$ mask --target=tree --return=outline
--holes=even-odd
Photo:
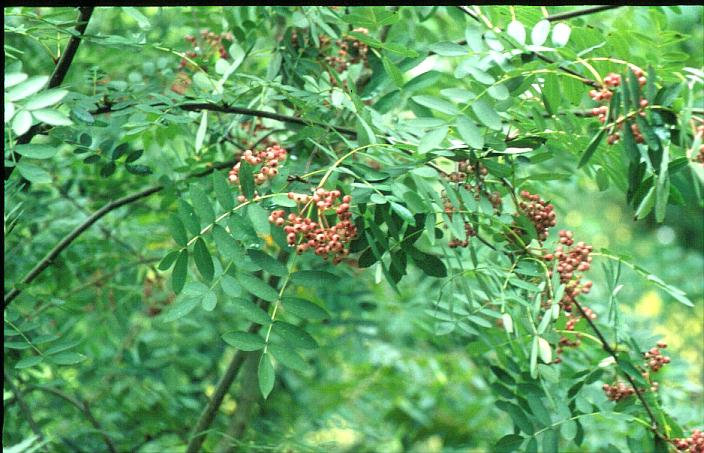
[[[625,268],[682,305],[672,310],[696,310],[691,295],[653,274],[635,260],[585,242],[583,231],[567,229],[553,185],[589,180],[605,191],[613,185],[635,221],[663,224],[687,210],[701,217],[704,164],[701,54],[680,52],[690,41],[668,28],[668,17],[686,14],[680,8],[599,6],[578,9],[533,7],[253,7],[211,8],[6,8],[5,125],[5,378],[17,416],[6,433],[5,445],[41,443],[48,450],[165,451],[208,451],[246,446],[246,431],[255,430],[253,450],[274,438],[280,448],[307,449],[311,445],[252,427],[265,419],[287,426],[285,397],[300,404],[316,375],[332,386],[325,369],[332,329],[354,311],[340,301],[414,301],[398,312],[423,311],[421,334],[433,358],[458,345],[471,360],[486,399],[514,430],[498,427],[476,446],[455,426],[451,447],[545,452],[588,447],[653,451],[704,449],[702,434],[673,415],[667,388],[655,379],[671,366],[665,342],[630,327],[622,306]],[[403,450],[418,440],[410,433],[444,431],[406,400],[387,414],[406,426]],[[591,419],[605,416],[630,423],[629,438],[590,439]],[[88,430],[68,431],[48,416],[47,400],[72,405]],[[379,327],[395,319],[373,314],[361,320]],[[237,407],[229,423],[216,416],[229,405]],[[636,22],[652,28],[653,35],[627,31]],[[594,275],[597,262],[605,278]],[[701,235],[701,222],[690,227]]]

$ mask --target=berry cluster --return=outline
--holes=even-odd
[[[192,60],[198,58],[204,59],[212,55],[218,55],[218,58],[230,58],[222,40],[234,41],[234,35],[230,32],[225,32],[219,35],[206,29],[200,31],[201,40],[208,45],[209,50],[205,52],[202,47],[198,45],[197,38],[189,34],[184,37],[185,41],[191,44],[192,49],[185,52],[185,56]],[[184,70],[188,63],[187,58],[181,58],[176,75],[176,79],[171,86],[171,90],[179,94],[184,94],[193,81]]]
[[[540,241],[545,241],[549,234],[549,228],[556,226],[556,217],[553,205],[542,199],[537,195],[524,190],[520,192],[520,196],[524,201],[519,202],[519,207],[534,225]]]
[[[299,255],[310,249],[317,255],[326,260],[333,254],[333,264],[337,264],[349,254],[349,250],[344,247],[357,236],[357,230],[351,219],[350,204],[352,200],[350,195],[341,196],[341,192],[337,190],[328,191],[322,188],[313,188],[313,195],[308,195],[289,192],[288,198],[295,201],[299,206],[298,214],[290,213],[287,217],[284,210],[273,211],[269,218],[270,222],[284,229],[289,246],[296,246],[296,251]],[[317,207],[317,222],[301,213],[309,207]],[[327,210],[334,210],[337,221],[333,224],[329,224],[326,214]]]
[[[699,149],[699,153],[695,156],[693,160],[704,165],[704,145],[700,145]]]
[[[589,96],[594,100],[598,102],[609,102],[614,94],[613,90],[621,85],[622,79],[620,75],[613,73],[609,73],[604,79],[604,86],[598,90],[594,89],[589,92]],[[609,112],[608,106],[602,105],[602,106],[593,108],[591,111],[592,116],[596,116],[601,123],[605,123]],[[644,138],[636,123],[630,125],[636,143],[644,143]],[[642,70],[636,67],[632,67],[631,70],[638,80],[641,87],[646,83],[646,79]],[[612,145],[619,141],[622,136],[617,132],[613,131],[607,138],[607,144]],[[648,105],[648,100],[640,98],[639,103],[640,108],[639,114],[645,117],[645,109]],[[624,123],[626,118],[620,115],[615,124],[617,128],[622,129]]]
[[[621,85],[621,76],[612,72],[608,74],[604,79],[604,86],[599,90],[591,90],[588,96],[598,102],[609,102],[615,93],[611,90]],[[592,116],[596,116],[602,124],[605,123],[609,113],[609,108],[605,105],[598,107],[594,107],[591,111]],[[633,123],[630,125],[634,140],[638,143],[643,143],[645,140],[637,124]],[[640,86],[645,85],[646,79],[641,68],[633,67],[631,69],[638,80]],[[621,139],[621,134],[613,130],[605,140],[609,145],[613,145]],[[647,99],[640,99],[639,103],[640,109],[638,113],[642,116],[645,116],[645,109],[648,105]],[[616,121],[615,128],[622,129],[626,119],[622,114]]]
[[[465,234],[465,240],[460,240],[456,238],[452,238],[447,245],[451,248],[466,247],[469,245],[469,239],[477,234],[469,222],[464,222]]]
[[[224,32],[219,35],[207,29],[203,29],[200,33],[200,36],[204,43],[207,44],[210,49],[210,53],[217,53],[220,58],[229,58],[229,55],[222,40],[234,41],[234,35],[230,32]],[[194,35],[186,35],[184,38],[186,42],[190,43],[192,47],[192,50],[187,51],[186,56],[192,59],[205,56],[202,48],[198,46],[197,39]],[[179,65],[179,70],[187,65],[187,59],[182,59]]]
[[[474,193],[475,200],[479,201],[481,197],[482,193],[486,195],[488,199],[497,213],[502,212],[502,205],[501,194],[498,192],[489,192],[486,188],[484,181],[488,173],[488,169],[480,163],[473,164],[468,160],[458,161],[458,166],[457,171],[450,173],[446,178],[451,182],[458,183],[462,183],[462,187],[466,190]],[[472,184],[466,181],[473,176],[477,180],[477,184]]]
[[[673,439],[673,443],[675,447],[679,450],[683,451],[687,451],[690,453],[704,453],[704,433],[698,429],[694,429],[690,437],[686,438],[681,438]]]
[[[653,372],[657,372],[666,364],[670,363],[671,360],[670,357],[662,355],[660,350],[666,348],[667,344],[661,341],[657,343],[657,346],[652,348],[648,351],[644,353],[644,359],[645,357],[647,367]]]
[[[560,282],[565,285],[563,296],[559,302],[563,310],[568,313],[572,312],[572,305],[578,295],[582,294],[586,294],[590,292],[592,285],[591,281],[581,282],[581,276],[575,272],[584,272],[590,269],[592,246],[587,245],[580,241],[575,246],[572,232],[567,230],[559,230],[559,236],[561,245],[557,246],[554,253],[544,254],[543,259],[549,262],[557,258],[557,265],[556,269],[560,276]],[[585,313],[592,319],[596,319],[591,310],[584,308]],[[548,274],[552,277],[552,270],[548,270]]]
[[[263,164],[259,171],[253,174],[254,182],[259,185],[274,177],[278,174],[278,165],[287,158],[287,150],[276,144],[268,147],[263,151],[255,153],[251,150],[245,150],[240,159],[253,166]],[[241,160],[230,170],[228,179],[232,183],[238,183]]]
[[[368,45],[357,39],[349,37],[335,41],[338,48],[337,55],[327,56],[324,60],[339,73],[345,71],[350,65],[362,62],[366,64],[367,60]],[[351,31],[363,34],[368,34],[367,28],[357,28]],[[324,43],[321,39],[321,48],[329,41],[326,39]]]
[[[606,384],[603,385],[602,388],[606,395],[609,400],[614,401],[619,401],[635,394],[635,389],[621,382],[612,385]]]

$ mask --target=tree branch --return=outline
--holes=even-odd
[[[212,423],[218,410],[222,403],[226,394],[234,380],[237,376],[248,355],[253,355],[239,350],[237,350],[224,374],[219,382],[211,399],[204,408],[192,432],[190,440],[185,453],[196,453],[200,451],[209,427]],[[271,275],[268,282],[270,286],[275,287],[280,280],[278,276]],[[256,333],[261,329],[261,325],[252,323],[247,331],[250,333]],[[260,307],[267,311],[269,303],[258,298],[257,302]],[[287,253],[281,250],[278,257],[279,261],[283,260]]]
[[[76,34],[73,34],[69,40],[65,49],[54,69],[47,85],[47,89],[55,88],[62,83],[69,70],[76,53],[79,45],[95,8],[91,6],[85,7],[79,7],[79,15],[75,29]],[[24,134],[17,139],[16,145],[29,143],[33,137],[43,130],[43,124],[39,124],[32,127]],[[14,170],[15,166],[11,167],[5,167],[4,172],[4,180],[8,180]],[[16,153],[15,160],[17,163],[23,156]]]
[[[40,441],[44,442],[44,437],[41,431],[35,421],[33,417],[30,409],[23,397],[21,393],[12,381],[12,380],[8,373],[4,369],[4,379],[10,389],[14,395],[15,399],[17,402],[32,431],[33,431]]]
[[[620,362],[616,353],[605,338],[599,329],[593,321],[582,308],[578,301],[574,300],[573,302],[580,312],[583,318],[586,319],[591,328],[597,336],[603,348],[614,360],[620,367]],[[632,386],[638,398],[644,407],[651,421],[651,429],[656,435],[666,440],[666,437],[659,433],[657,421],[655,415],[643,396],[641,391],[637,386],[634,380],[627,372],[623,371],[622,373]]]
[[[561,17],[569,15],[569,17],[575,17],[600,11],[604,9],[608,9],[618,7],[618,5],[614,6],[609,6],[605,7],[598,7],[602,9],[591,8],[583,10],[583,12],[577,11],[554,16],[548,16],[547,20],[561,20]],[[584,84],[597,88],[601,86],[598,82],[588,78],[573,70],[560,65],[559,64],[558,69],[564,72],[572,75],[578,78]],[[478,23],[482,23],[480,17],[466,6],[457,6],[460,10]],[[557,64],[557,61],[550,58],[539,52],[533,51],[528,52],[548,64]],[[460,44],[466,44],[466,40],[460,42]]]
[[[108,203],[93,214],[66,236],[52,249],[47,254],[43,259],[38,262],[33,269],[29,271],[21,281],[21,285],[28,285],[49,266],[53,263],[54,259],[88,228],[108,213],[120,207],[149,196],[164,189],[162,185],[154,186],[149,188]],[[3,309],[5,310],[14,299],[21,293],[22,289],[15,286],[8,293],[4,298]]]
[[[117,453],[117,450],[111,438],[107,434],[101,425],[93,415],[88,404],[85,400],[80,400],[57,389],[50,387],[31,385],[26,387],[28,391],[37,390],[52,394],[67,401],[81,411],[81,412],[89,422],[100,434],[108,450],[112,453]]]
[[[625,5],[619,4],[612,5],[605,5],[595,6],[578,10],[551,15],[545,18],[547,20],[551,22],[570,19],[573,18],[596,13],[601,12],[607,10],[618,8]]]

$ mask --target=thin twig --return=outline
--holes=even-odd
[[[57,256],[88,228],[108,213],[120,207],[149,196],[164,189],[160,184],[116,200],[107,204],[93,214],[59,242],[55,247],[51,249],[43,259],[38,262],[32,270],[27,273],[25,277],[21,280],[22,285],[28,285],[49,266],[53,263]],[[8,307],[11,302],[23,291],[15,285],[4,298],[3,306],[4,310]]]
[[[573,302],[580,312],[583,318],[585,318],[592,329],[599,339],[603,348],[608,354],[612,356],[616,363],[620,366],[620,361],[615,351],[611,347],[597,326],[587,314],[579,303],[575,299]],[[643,396],[641,391],[637,386],[634,380],[627,372],[623,371],[623,374],[632,386],[638,398],[644,407],[651,421],[651,428],[655,434],[664,439],[668,439],[659,433],[657,421],[655,415]]]
[[[212,423],[218,410],[222,403],[226,394],[243,365],[248,354],[238,349],[233,357],[227,369],[218,384],[211,399],[204,408],[192,432],[190,440],[185,453],[195,453],[200,451],[207,434],[206,432]],[[269,277],[269,286],[276,287],[280,279],[278,276],[273,275]],[[248,333],[256,333],[261,329],[261,325],[252,323],[248,329]],[[257,298],[257,303],[262,309],[267,310],[269,303]],[[283,261],[288,254],[283,250],[279,253],[278,260]]]
[[[618,8],[625,5],[622,4],[616,4],[612,5],[603,5],[586,8],[578,10],[550,15],[544,19],[551,22],[570,19],[573,18],[596,13],[611,9]]]
[[[12,381],[12,379],[4,369],[4,379],[7,385],[14,395],[15,399],[17,402],[32,431],[33,431],[40,441],[44,442],[44,437],[41,431],[35,421],[33,417],[30,409],[23,397],[22,393],[18,389]]]
[[[106,446],[111,453],[117,453],[117,449],[112,440],[92,413],[86,400],[80,400],[57,389],[50,387],[46,387],[34,385],[29,385],[26,390],[30,391],[37,390],[52,394],[63,399],[79,409],[92,426],[99,432]]]
[[[597,88],[601,86],[598,82],[588,78],[573,70],[562,66],[558,66],[558,69],[564,72],[572,75],[578,78],[584,84]],[[457,6],[460,10],[478,23],[482,23],[481,19],[477,15],[477,14],[465,6]],[[529,53],[549,64],[557,64],[557,61],[550,58],[539,52],[533,51],[529,51]],[[578,13],[574,12],[572,17],[577,17]]]
[[[75,29],[76,33],[71,36],[63,53],[56,65],[47,85],[47,89],[58,87],[63,81],[69,70],[76,53],[79,45],[95,8],[90,6],[88,7],[79,7],[79,15]],[[34,136],[44,129],[44,125],[39,124],[32,127],[24,134],[17,139],[16,145],[26,144],[30,142]],[[8,180],[16,166],[4,168],[4,180]],[[15,153],[15,162],[18,162],[23,156]]]

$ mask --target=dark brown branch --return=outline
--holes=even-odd
[[[620,367],[620,361],[615,351],[610,345],[596,325],[583,309],[581,305],[575,299],[573,302],[580,312],[583,318],[586,319],[591,328],[598,338],[601,343],[604,350],[610,355]],[[661,438],[666,439],[663,435],[659,433],[657,421],[655,416],[632,377],[627,372],[623,371],[623,374],[632,386],[638,398],[641,402],[647,413],[651,421],[651,428],[653,432]]]
[[[47,85],[47,89],[58,87],[63,81],[69,70],[87,26],[94,10],[93,6],[85,7],[79,7],[79,15],[75,29],[76,33],[71,36],[65,49],[54,69]],[[32,127],[24,134],[17,139],[16,145],[26,144],[30,142],[34,136],[44,129],[44,125],[39,124]],[[8,180],[15,167],[5,167],[4,175],[4,179]],[[19,161],[22,156],[15,153],[15,162]]]
[[[560,65],[559,64],[558,69],[564,72],[572,75],[578,78],[584,84],[597,88],[601,86],[597,81],[587,78],[575,71]],[[480,17],[466,6],[457,6],[461,11],[477,22],[481,23]],[[529,53],[549,64],[557,64],[557,62],[541,53],[540,52],[530,51]],[[574,12],[572,17],[576,17],[578,14]]]
[[[200,451],[207,434],[206,432],[212,423],[218,410],[222,403],[226,394],[243,365],[246,359],[249,354],[238,349],[233,357],[227,369],[218,384],[213,394],[212,398],[204,408],[192,432],[190,440],[185,453],[196,453]],[[270,286],[276,287],[280,279],[276,276],[271,275],[268,282]],[[262,326],[258,324],[251,324],[248,330],[251,333],[256,333],[260,330]],[[258,298],[258,305],[265,310],[268,310],[269,303]],[[283,261],[288,254],[284,251],[280,251],[278,258],[279,261]]]
[[[226,437],[224,435],[215,451],[217,453],[231,453],[233,450],[233,439],[240,439],[243,435],[258,403],[261,398],[258,388],[258,365],[261,354],[250,354],[244,366],[240,390],[237,401],[237,409],[231,418]]]
[[[26,388],[29,391],[37,390],[52,394],[67,401],[81,411],[81,412],[92,426],[99,432],[108,450],[112,453],[117,453],[117,450],[111,438],[107,434],[101,425],[94,416],[88,404],[85,400],[80,400],[57,389],[50,387],[31,385]]]
[[[12,391],[13,395],[19,406],[21,411],[26,419],[32,431],[33,431],[40,441],[44,442],[44,437],[41,431],[35,421],[33,417],[30,409],[23,397],[21,393],[12,381],[12,379],[4,369],[4,379],[7,384],[8,388]]]
[[[54,259],[88,228],[108,213],[120,207],[149,196],[162,190],[164,186],[154,186],[111,202],[107,204],[98,210],[66,236],[53,248],[49,251],[45,257],[37,263],[33,269],[27,273],[21,281],[22,285],[28,285],[49,266],[53,263]],[[4,298],[3,306],[4,310],[8,307],[11,302],[20,294],[22,290],[14,286]]]
[[[545,19],[551,22],[556,21],[565,20],[586,15],[588,15],[604,11],[606,10],[618,8],[625,5],[619,4],[615,4],[613,5],[605,5],[595,6],[578,10],[555,14],[547,17]]]

